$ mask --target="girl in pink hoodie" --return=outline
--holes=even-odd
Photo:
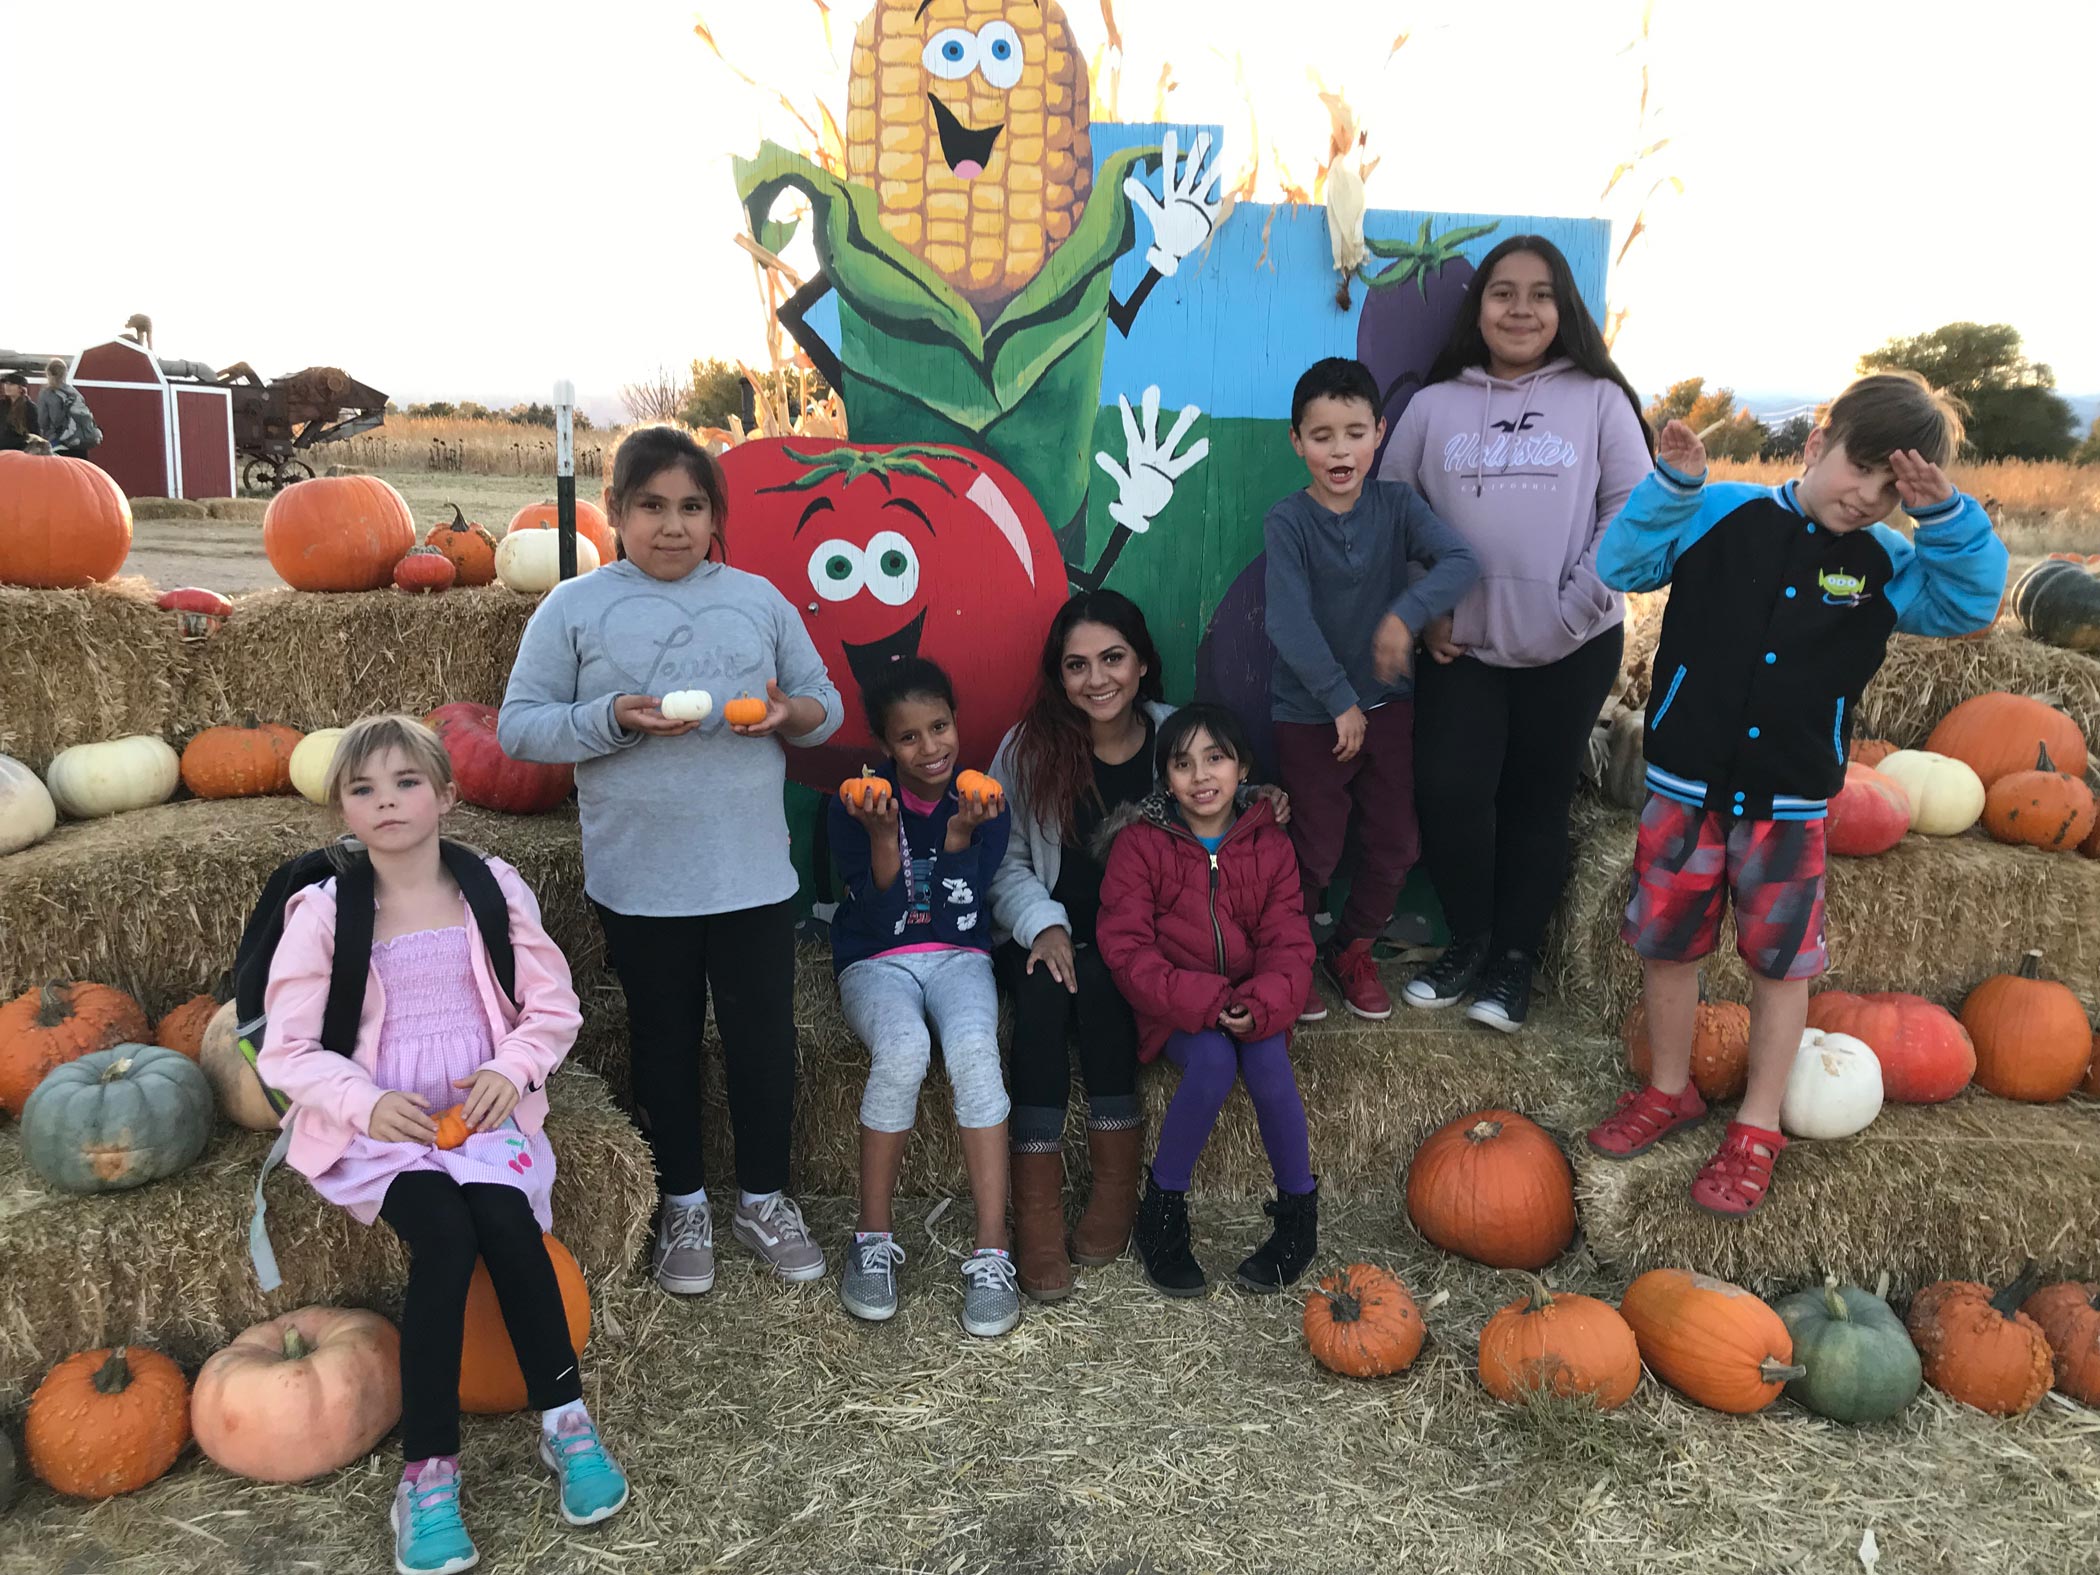
[[[626,1503],[628,1483],[599,1440],[584,1405],[558,1283],[544,1243],[556,1160],[545,1133],[546,1081],[571,1048],[581,1018],[565,957],[543,929],[536,899],[509,864],[487,860],[508,907],[517,1003],[505,997],[464,897],[440,860],[439,819],[457,801],[448,754],[430,729],[404,716],[375,716],[352,725],[339,743],[324,790],[372,864],[376,901],[370,969],[353,1055],[338,1054],[320,1044],[334,953],[337,881],[321,881],[289,899],[264,998],[268,1029],[257,1072],[291,1101],[289,1161],[323,1196],[366,1224],[386,1220],[411,1252],[400,1339],[405,1470],[390,1507],[397,1571],[450,1575],[479,1559],[458,1514],[459,1378],[467,1292],[477,1257],[486,1263],[534,1405],[542,1414],[541,1462],[559,1478],[563,1518],[578,1526],[607,1518]],[[440,1149],[438,1117],[458,1105],[468,1133],[461,1143]]]
[[[1615,364],[1559,250],[1544,237],[1518,234],[1493,247],[1477,266],[1448,342],[1395,424],[1379,475],[1411,484],[1475,555],[1481,575],[1452,612],[1422,632],[1429,657],[1415,671],[1414,770],[1422,855],[1450,923],[1453,944],[1402,990],[1408,1006],[1441,1009],[1472,995],[1468,1018],[1513,1033],[1527,1018],[1534,961],[1564,884],[1568,860],[1567,818],[1588,736],[1621,665],[1623,602],[1598,576],[1595,557],[1606,529],[1652,466],[1652,443],[1637,396]]]

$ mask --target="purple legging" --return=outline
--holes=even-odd
[[[1282,1034],[1243,1043],[1220,1031],[1210,1030],[1195,1034],[1173,1032],[1164,1046],[1165,1055],[1183,1073],[1160,1129],[1152,1170],[1161,1189],[1186,1192],[1196,1162],[1238,1077],[1245,1082],[1280,1193],[1303,1195],[1314,1190],[1305,1111]]]

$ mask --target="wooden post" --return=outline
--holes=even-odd
[[[576,500],[572,435],[574,386],[570,380],[562,379],[555,384],[553,395],[555,418],[557,458],[558,553],[559,577],[565,581],[577,576],[576,534]]]

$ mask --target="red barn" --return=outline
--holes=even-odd
[[[103,433],[103,441],[90,454],[92,461],[112,476],[129,497],[228,497],[236,491],[231,389],[168,379],[149,350],[121,338],[87,349],[74,358],[70,372]]]

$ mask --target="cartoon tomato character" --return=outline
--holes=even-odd
[[[824,439],[773,438],[745,442],[721,456],[728,493],[727,554],[732,566],[764,576],[795,605],[844,702],[844,724],[822,748],[788,750],[788,772],[795,781],[825,791],[881,755],[862,714],[861,688],[887,662],[915,654],[940,664],[955,684],[965,766],[982,768],[1028,702],[1046,629],[1067,595],[1066,572],[1054,538],[1039,508],[1009,471],[982,455],[947,446],[843,444]]]

